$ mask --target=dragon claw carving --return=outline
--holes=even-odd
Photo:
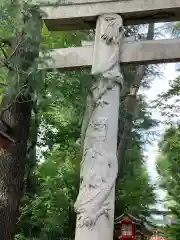
[[[96,102],[96,106],[99,106],[104,107],[104,105],[108,105],[109,103],[109,102],[101,98],[102,99],[97,100]]]
[[[109,220],[109,210],[111,210],[111,208],[107,205],[109,205],[108,203],[104,203],[104,206],[94,214],[90,213],[89,214],[83,210],[80,214],[79,212],[78,221],[78,222],[77,226],[80,227],[86,226],[87,227],[92,230],[95,225],[100,216],[105,214],[105,215]]]
[[[92,229],[94,226],[96,222],[96,221],[95,217],[91,216],[86,216],[86,217],[81,215],[78,220],[78,222],[77,226],[80,227],[86,226],[87,227],[90,229]]]

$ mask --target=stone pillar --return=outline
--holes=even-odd
[[[77,220],[75,240],[113,240],[114,213],[115,191],[115,183],[118,169],[117,156],[116,158],[117,143],[118,121],[119,110],[120,88],[123,82],[123,78],[120,71],[119,59],[120,45],[122,39],[123,27],[122,18],[116,14],[102,14],[97,21],[92,68],[92,73],[95,79],[94,83],[90,90],[87,100],[87,104],[82,129],[83,158],[81,164],[80,181],[80,190],[75,205],[75,210],[77,213]]]

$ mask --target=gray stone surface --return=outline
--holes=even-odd
[[[175,62],[180,61],[180,39],[174,39],[170,40],[165,40],[147,41],[129,42],[124,42],[121,48],[120,59],[121,64],[137,63],[158,63]],[[48,58],[43,65],[39,65],[39,68],[45,68],[50,69],[54,68],[61,69],[77,69],[87,67],[91,67],[93,60],[93,47],[91,42],[89,46],[85,41],[83,47],[70,48],[58,49],[51,50],[48,54],[50,57],[49,61]]]
[[[122,34],[122,18],[116,14],[103,14],[98,18],[97,23],[95,39],[94,50],[92,65],[92,74],[95,75],[95,81],[89,91],[87,99],[87,104],[82,127],[83,158],[81,164],[80,178],[81,182],[78,196],[75,205],[75,210],[77,213],[77,219],[75,240],[113,240],[114,212],[114,206],[115,198],[114,193],[118,167],[116,152],[117,150],[117,141],[118,123],[119,109],[120,87],[123,81],[123,78],[120,69],[119,58],[120,44],[122,40],[122,36],[119,32],[119,29]]]
[[[96,18],[100,15],[104,13],[119,13],[123,17],[125,25],[133,24],[137,24],[150,22],[169,21],[180,20],[180,0],[129,0],[107,1],[95,1],[95,0],[90,3],[86,2],[83,0],[72,0],[70,5],[66,4],[59,6],[52,6],[42,7],[42,9],[47,15],[43,18],[46,20],[46,24],[49,30],[66,30],[95,28]],[[78,3],[82,1],[84,3]]]

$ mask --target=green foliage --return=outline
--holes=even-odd
[[[176,79],[171,79],[170,78],[168,91],[165,92],[159,95],[158,98],[155,103],[155,106],[158,106],[163,116],[166,116],[168,125],[169,124],[173,124],[175,122],[179,122],[180,103],[179,97],[180,93],[180,76],[179,71],[180,73],[180,67],[178,62],[176,66],[177,73],[178,77],[177,75]],[[173,33],[174,35],[179,37],[180,33],[180,22],[177,22],[173,29]]]
[[[24,206],[18,226],[18,233],[26,239],[65,239],[74,237],[75,219],[75,215],[73,209],[73,204],[77,194],[79,183],[79,165],[81,158],[79,153],[80,127],[85,104],[86,86],[84,82],[90,78],[83,72],[79,74],[74,72],[70,73],[61,73],[56,72],[47,74],[45,80],[47,88],[41,102],[39,112],[39,117],[41,121],[39,132],[40,136],[38,143],[38,151],[40,164],[37,169],[36,174],[39,184],[34,198],[26,196],[24,200]],[[146,168],[143,159],[142,151],[144,142],[143,138],[145,134],[142,133],[143,130],[148,131],[154,124],[149,113],[146,109],[146,104],[141,103],[144,107],[137,111],[133,138],[129,145],[126,158],[127,158],[123,178],[117,183],[116,216],[122,213],[127,204],[137,215],[140,211],[145,216],[149,215],[149,205],[155,203],[154,187],[150,185]]]
[[[33,198],[25,197],[24,200],[24,205],[21,216],[19,220],[19,232],[27,239],[60,239],[73,238],[74,232],[75,217],[73,213],[73,204],[75,200],[77,193],[79,182],[78,178],[79,172],[79,164],[75,164],[80,160],[79,152],[78,150],[79,146],[77,145],[71,151],[65,146],[61,148],[55,147],[47,157],[45,162],[37,168],[37,175],[39,182],[39,189]]]
[[[76,197],[79,185],[79,168],[81,157],[79,153],[80,127],[82,119],[88,85],[86,82],[91,79],[86,72],[80,72],[62,73],[54,72],[52,73],[47,73],[44,80],[46,84],[46,89],[43,93],[43,97],[39,102],[39,111],[38,115],[40,120],[39,137],[37,148],[39,163],[36,173],[38,180],[37,190],[35,196],[26,196],[23,202],[24,206],[21,217],[18,224],[18,231],[21,237],[28,239],[64,239],[68,238],[72,239],[74,237],[75,221],[75,215],[73,209],[73,204]],[[146,109],[146,103],[140,102],[142,108],[138,108],[134,128],[133,138],[128,147],[127,157],[123,178],[117,183],[116,215],[121,214],[127,204],[137,215],[140,211],[145,216],[149,215],[149,205],[154,203],[155,199],[154,192],[154,187],[149,184],[148,175],[143,159],[142,149],[143,149],[144,138],[143,130],[148,131],[155,123]]]
[[[75,216],[73,209],[73,205],[78,192],[79,182],[79,168],[81,159],[79,142],[81,125],[87,92],[92,83],[92,79],[87,71],[61,73],[56,70],[52,72],[47,72],[35,70],[34,65],[30,70],[31,79],[28,82],[28,89],[32,89],[32,96],[34,107],[32,113],[31,126],[28,144],[29,148],[33,147],[35,155],[35,160],[33,155],[27,153],[26,168],[28,171],[32,167],[32,172],[38,182],[34,182],[34,186],[36,190],[34,195],[28,193],[28,187],[22,202],[21,215],[18,222],[16,239],[19,240],[47,239],[51,240],[60,239],[62,240],[74,238]],[[132,138],[128,146],[125,165],[123,169],[123,177],[117,182],[116,203],[116,215],[121,214],[127,204],[132,209],[135,214],[143,212],[144,216],[149,215],[149,205],[155,203],[154,186],[150,185],[142,151],[144,145],[147,141],[146,132],[148,136],[151,127],[155,126],[157,122],[151,118],[151,114],[147,111],[147,104],[144,98],[141,96],[138,101],[135,118],[133,124],[133,131]],[[57,32],[53,33],[49,32],[43,23],[42,34],[42,39],[40,47],[41,51],[48,51],[48,49],[75,46],[79,46],[83,39],[91,38],[94,33],[88,31],[66,32]],[[4,22],[0,22],[0,36],[4,36],[9,39],[14,36],[17,31],[22,28],[21,23],[17,23],[17,28],[14,28],[14,23],[16,18],[15,5],[11,6],[8,1],[3,1],[3,6],[0,10],[0,15]],[[9,89],[17,94],[15,81],[9,82],[6,68],[0,74],[0,81],[9,83],[7,89]],[[128,67],[123,69],[126,84],[130,85],[137,68]],[[128,27],[125,35],[128,36],[138,33],[138,27]],[[156,72],[154,68],[146,68],[146,76]],[[142,87],[150,87],[144,79]],[[7,47],[7,54],[11,57],[11,49]],[[120,121],[123,121],[123,113],[120,117]],[[36,164],[36,159],[38,164],[36,169],[34,168]],[[32,49],[32,43],[28,47]],[[27,35],[28,42],[31,43]],[[0,90],[5,89],[0,86]]]
[[[180,176],[179,172],[180,160],[180,135],[179,114],[180,104],[179,106],[180,83],[180,78],[179,76],[175,79],[170,81],[168,91],[160,95],[156,103],[158,107],[162,110],[163,115],[165,115],[168,120],[167,121],[170,126],[166,131],[163,138],[159,144],[160,153],[157,160],[157,169],[159,173],[160,177],[159,186],[167,192],[167,207],[171,210],[172,214],[172,219],[174,219],[176,224],[165,227],[165,233],[170,240],[180,239],[180,230],[179,226],[180,216]],[[176,36],[179,36],[180,30],[179,22],[178,22],[173,30],[173,34]]]
[[[165,236],[168,237],[168,240],[175,240],[180,239],[180,232],[179,223],[176,223],[179,225],[173,225],[175,226],[171,225],[173,226],[167,226],[164,228]]]
[[[163,178],[162,184],[168,192],[169,196],[176,202],[180,202],[180,188],[178,187],[180,179],[179,173],[178,168],[179,170],[180,158],[180,142],[179,144],[180,136],[180,128],[170,127],[166,132],[163,139],[160,144],[161,155],[160,156],[158,160],[158,168],[159,172]]]
[[[165,232],[169,238],[173,240],[175,239],[179,239],[180,227],[179,229],[180,213],[180,189],[179,185],[180,181],[179,169],[180,163],[180,127],[178,126],[176,127],[171,127],[167,130],[166,131],[162,140],[159,145],[160,150],[160,154],[158,159],[157,160],[157,168],[159,173],[161,177],[160,182],[160,187],[167,191],[167,199],[168,201],[167,206],[172,212],[172,216],[174,220],[175,218],[176,225],[172,225],[168,226],[165,228]]]
[[[142,153],[142,142],[140,142],[140,137],[134,132],[132,139],[129,144],[126,154],[126,160],[125,165],[123,171],[123,176],[119,181],[118,179],[116,190],[117,188],[116,199],[116,208],[115,213],[118,217],[124,210],[127,205],[136,216],[140,215],[145,217],[150,215],[149,206],[155,203],[155,198],[154,187],[149,182],[149,180],[146,166],[144,162],[144,157]]]

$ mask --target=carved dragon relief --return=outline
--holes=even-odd
[[[87,130],[90,124],[94,112],[98,107],[102,107],[102,108],[109,104],[110,103],[103,98],[103,96],[108,92],[106,91],[112,90],[115,85],[118,84],[121,86],[122,86],[123,80],[123,75],[122,77],[121,73],[119,77],[113,77],[112,72],[110,77],[109,75],[109,78],[105,77],[102,75],[98,78],[90,89],[89,94],[87,98],[87,103],[85,112],[82,125],[81,132],[81,145],[83,150],[84,141],[86,137]],[[110,73],[105,72],[104,75],[106,74],[106,75]]]
[[[77,227],[81,227],[85,226],[92,229],[101,215],[109,216],[109,211],[113,209],[113,204],[115,203],[110,202],[109,197],[115,185],[117,174],[117,168],[118,170],[116,153],[107,152],[103,147],[103,143],[106,141],[108,126],[108,116],[102,116],[94,117],[94,113],[100,109],[106,107],[110,104],[105,98],[106,93],[114,88],[117,84],[122,86],[123,82],[123,78],[120,71],[119,60],[119,48],[122,36],[122,28],[123,30],[122,20],[120,16],[116,14],[104,14],[98,18],[96,32],[95,45],[97,41],[97,45],[95,48],[94,58],[99,58],[99,54],[95,52],[101,47],[107,50],[108,54],[106,54],[104,63],[98,64],[101,59],[95,59],[92,68],[92,74],[96,76],[96,80],[90,90],[87,99],[87,105],[83,122],[81,136],[83,148],[83,159],[81,165],[81,171],[80,175],[81,181],[79,193],[74,207],[78,215],[77,220]],[[87,144],[88,139],[95,139],[96,146]]]
[[[81,227],[84,225],[92,229],[96,222],[101,215],[105,213],[108,218],[108,211],[112,209],[112,202],[106,201],[111,191],[114,186],[117,173],[117,169],[118,169],[116,156],[106,152],[102,149],[96,149],[94,145],[91,148],[86,150],[84,154],[83,160],[81,164],[81,184],[79,194],[75,204],[75,209],[78,214],[78,221],[77,225]]]
[[[89,127],[94,129],[95,130],[90,132],[93,134],[89,134],[88,137],[97,139],[98,140],[101,142],[101,141],[105,141],[106,139],[108,124],[108,118],[102,117],[97,118],[99,119],[93,120],[89,123]]]

